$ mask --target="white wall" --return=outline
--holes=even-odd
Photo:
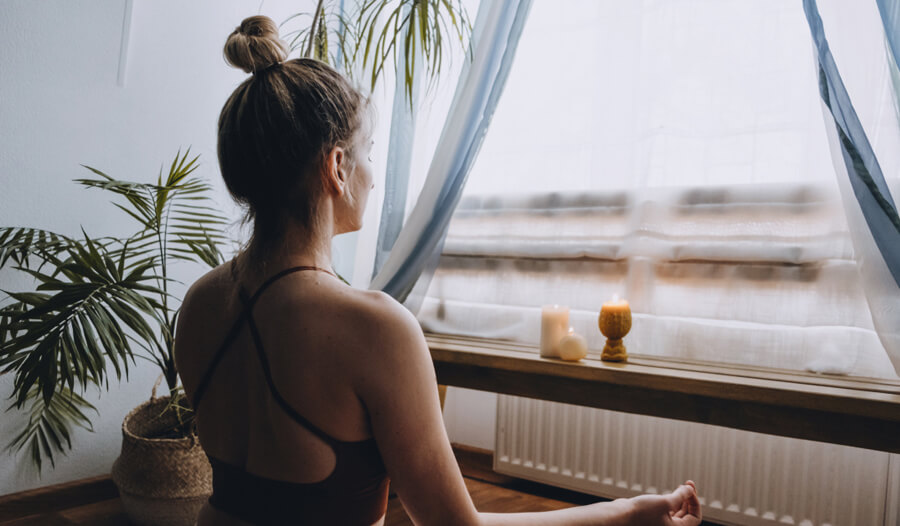
[[[219,179],[215,151],[217,116],[227,96],[246,75],[224,63],[221,50],[227,36],[244,17],[261,12],[280,22],[294,11],[314,9],[314,0],[222,1],[136,0],[133,5],[124,87],[117,84],[125,5],[125,0],[41,0],[5,0],[0,3],[0,189],[0,225],[40,227],[75,236],[82,225],[91,235],[131,233],[132,223],[99,191],[83,190],[70,181],[90,174],[78,165],[88,164],[119,178],[150,181],[180,148],[192,147],[192,153],[201,154],[199,174],[215,184],[218,202],[235,221],[239,216]],[[120,424],[126,412],[148,398],[158,372],[151,364],[140,360],[132,369],[129,381],[112,382],[108,393],[89,393],[88,399],[97,405],[99,416],[94,418],[95,433],[77,431],[72,453],[38,477],[27,458],[14,458],[4,451],[0,466],[0,495],[71,480],[108,473],[120,446]],[[25,415],[12,411],[0,414],[0,448],[4,447],[25,422]],[[351,276],[355,239],[338,240],[335,257],[340,273]],[[15,272],[0,271],[0,290],[25,290],[33,285]],[[188,283],[200,275],[203,268],[177,267],[176,277]],[[5,400],[12,391],[12,375],[0,375],[0,396]]]
[[[185,2],[174,0],[135,0],[130,24],[124,24],[126,0],[41,0],[5,0],[0,3],[0,199],[0,225],[38,227],[76,236],[81,226],[92,235],[121,235],[132,232],[132,223],[99,191],[86,191],[70,181],[90,175],[79,164],[94,166],[117,178],[150,181],[180,148],[191,146],[193,153],[202,155],[198,174],[213,183],[219,205],[237,222],[239,215],[219,179],[215,150],[216,121],[223,102],[246,75],[224,63],[221,49],[228,34],[246,16],[262,13],[279,22],[295,11],[312,11],[315,0],[208,0]],[[137,361],[127,381],[111,382],[109,392],[89,392],[87,398],[98,407],[93,433],[77,430],[71,455],[58,459],[56,467],[37,474],[26,457],[6,454],[0,462],[0,495],[107,473],[119,451],[121,421],[128,411],[148,398],[158,372],[150,363]],[[446,417],[452,440],[492,449],[495,396],[450,388]],[[336,240],[334,258],[339,273],[353,277],[356,246],[376,235],[383,185],[377,182],[367,214],[368,227],[359,235],[342,236]],[[375,173],[384,173],[390,112],[390,85],[374,94],[379,116],[375,157]],[[10,411],[0,414],[0,449],[5,446],[26,421],[23,413]],[[17,273],[7,270],[0,271],[0,290],[28,290],[33,284]],[[189,284],[205,270],[183,265],[175,269],[175,277]],[[123,26],[129,26],[123,86],[118,83]],[[0,396],[5,400],[12,391],[12,375],[0,375]],[[446,82],[455,85],[455,75]]]
[[[495,431],[497,404],[497,394],[495,393],[452,387],[448,387],[443,414],[450,442],[493,451],[495,447]]]

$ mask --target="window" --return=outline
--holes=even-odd
[[[630,300],[636,320],[626,343],[632,353],[874,377],[896,377],[876,334],[861,287],[824,131],[808,28],[800,4],[775,0],[760,2],[601,2],[574,0],[564,3],[535,1],[507,85],[449,231],[443,256],[419,317],[426,330],[538,342],[540,306],[552,302],[572,307],[571,323],[598,352],[604,339],[595,326],[600,303],[618,294]]]

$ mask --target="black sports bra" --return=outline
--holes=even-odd
[[[252,311],[254,306],[264,291],[280,278],[299,271],[314,270],[332,273],[327,270],[311,266],[299,266],[284,270],[266,280],[252,296],[248,297],[241,287],[239,293],[245,307],[227,334],[197,387],[192,401],[195,411],[199,411],[199,405],[216,368],[239,333],[244,321],[248,324],[262,371],[272,396],[285,413],[332,448],[336,459],[334,470],[326,479],[313,483],[295,483],[265,478],[248,472],[242,468],[209,456],[213,471],[213,493],[208,502],[215,508],[247,522],[258,525],[319,524],[370,525],[386,514],[389,479],[374,438],[359,441],[347,442],[333,438],[297,412],[280,394],[273,381],[270,367]]]

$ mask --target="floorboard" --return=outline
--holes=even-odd
[[[25,515],[14,519],[0,521],[1,526],[125,526],[129,524],[122,509],[119,499],[115,498],[43,513],[39,509],[19,511]],[[573,506],[573,503],[534,495],[498,486],[487,482],[466,478],[465,482],[478,510],[495,512],[552,510]],[[404,526],[413,524],[408,517],[399,499],[393,496],[389,502],[385,526]]]
[[[466,477],[465,482],[470,494],[477,509],[484,512],[509,512],[546,511],[566,508],[577,505],[573,503],[535,495]],[[385,526],[409,526],[413,524],[406,514],[398,498],[392,498],[389,502]]]
[[[0,526],[129,526],[114,486],[107,476],[0,497]],[[498,474],[492,470],[489,451],[454,448],[468,488],[477,510],[487,512],[549,511],[597,501],[596,497]],[[392,495],[389,501],[385,526],[403,526],[412,525],[399,499]]]

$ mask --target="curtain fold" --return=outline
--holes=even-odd
[[[819,86],[826,126],[837,176],[852,237],[862,283],[875,329],[896,371],[900,374],[900,216],[874,151],[850,98],[831,52],[817,4],[815,0],[804,0],[803,4],[815,48],[818,66]],[[897,21],[897,2],[884,0],[877,2],[891,49],[888,60],[895,56]]]
[[[470,169],[476,157],[503,89],[532,0],[507,0],[481,3],[474,27],[471,46],[472,60],[463,71],[422,191],[405,225],[399,234],[387,259],[372,281],[371,288],[384,290],[416,312],[421,295],[408,299],[418,279],[421,290],[427,289],[430,272],[436,265],[451,216],[459,200]]]
[[[421,75],[414,75],[410,101],[405,88],[405,62],[401,62],[396,71],[395,87],[393,100],[385,182],[385,190],[376,246],[372,277],[377,276],[388,257],[401,231],[405,214],[411,167],[414,139],[416,132],[416,108],[418,107],[421,82]],[[417,55],[415,69],[422,70],[422,53]],[[408,6],[403,15],[408,16],[409,10]]]
[[[884,26],[886,38],[890,49],[894,65],[900,64],[900,1],[894,0],[877,0],[880,15]]]

